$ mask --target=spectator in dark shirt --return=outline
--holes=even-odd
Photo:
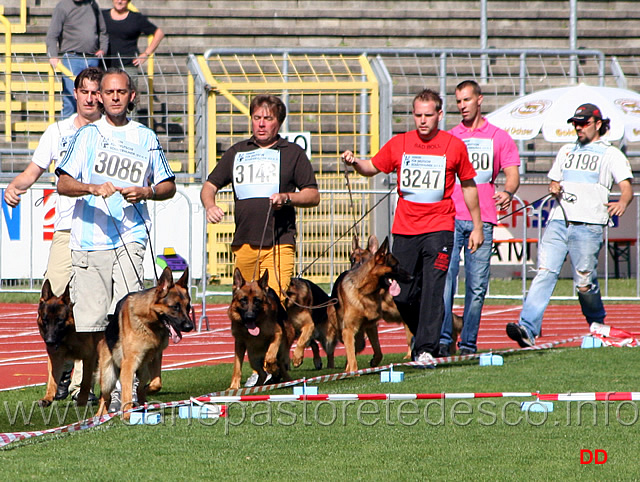
[[[109,36],[108,66],[124,68],[134,75],[139,73],[138,68],[153,54],[164,37],[163,31],[150,22],[147,17],[140,13],[129,9],[130,0],[113,0],[113,8],[102,11]],[[140,54],[138,48],[138,40],[141,35],[154,35],[150,43]]]
[[[46,43],[50,63],[55,70],[60,61],[75,76],[88,67],[99,67],[99,58],[103,56],[108,48],[108,37],[104,19],[100,14],[99,7],[94,0],[61,0],[55,7],[46,37]],[[62,118],[70,117],[76,110],[76,102],[73,94],[74,88],[74,79],[63,76],[63,103]]]

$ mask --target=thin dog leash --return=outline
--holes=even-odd
[[[107,202],[105,198],[102,198],[118,235],[118,236],[123,243],[123,247],[125,251],[138,280],[141,287],[144,287],[144,284],[137,270],[119,229],[115,220],[110,210]],[[127,292],[131,292],[129,288],[122,264],[118,256],[115,257],[117,261],[124,281]]]
[[[252,279],[254,282],[256,278],[256,270],[258,270],[258,276],[259,274],[259,270],[260,256],[264,241],[266,232],[268,225],[272,208],[271,202],[269,202],[269,206],[264,225],[263,229],[260,243],[257,257]],[[275,222],[274,224],[274,230],[275,228]],[[275,262],[275,256],[274,258],[274,264]],[[275,232],[274,235],[275,238]]]
[[[349,177],[349,171],[348,166],[345,162],[344,173],[347,188],[348,190],[350,201],[350,206],[354,221],[354,225],[358,225],[358,221],[356,221],[355,208]]]
[[[396,187],[394,186],[386,193],[370,208],[358,219],[343,233],[321,253],[306,267],[296,276],[298,277],[302,277],[302,275],[322,257],[334,246],[351,231],[367,216],[383,201],[395,191]]]
[[[542,202],[543,205],[546,200],[552,197],[556,198],[557,202],[561,209],[565,222],[565,226],[568,227],[569,223],[567,215],[564,207],[561,202],[561,199],[566,197],[566,201],[570,203],[574,203],[578,197],[574,194],[570,193],[564,191],[557,194],[550,193],[545,195],[534,201],[519,208],[504,216],[500,217],[497,221],[501,221],[521,211],[530,207],[539,202]]]

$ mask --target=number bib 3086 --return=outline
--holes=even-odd
[[[272,149],[259,149],[257,150],[237,153],[234,159],[233,170],[233,183],[235,192],[238,199],[270,197],[271,195],[279,192],[280,176],[280,152]]]
[[[463,140],[466,144],[469,155],[469,158],[476,173],[474,180],[477,184],[485,184],[491,182],[493,174],[493,143],[492,139],[468,138]]]
[[[400,175],[400,190],[404,198],[409,201],[420,203],[434,203],[443,200],[445,183],[446,163],[446,156],[415,155],[403,153]]]
[[[127,187],[136,186],[140,187],[144,185],[144,177],[148,167],[149,161],[148,151],[143,146],[114,138],[102,138],[99,145],[96,150],[96,157],[91,175],[91,183],[100,184],[108,181],[119,187]]]

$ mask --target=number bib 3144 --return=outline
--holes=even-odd
[[[140,187],[144,185],[144,177],[149,165],[149,156],[147,151],[143,146],[115,138],[106,138],[102,137],[96,152],[96,156],[91,175],[91,183],[97,184],[101,184],[108,181],[119,187],[128,187],[135,186]]]
[[[406,200],[418,203],[434,203],[442,200],[444,195],[446,166],[446,156],[436,156],[408,154],[404,153],[402,160],[399,182],[401,194]]]
[[[259,198],[268,197],[280,191],[280,152],[272,149],[259,149],[257,150],[237,153],[234,159],[233,170],[233,183],[236,196],[240,200],[252,198]]]

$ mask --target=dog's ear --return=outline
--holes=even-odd
[[[388,237],[385,237],[385,239],[380,247],[375,253],[375,259],[377,264],[382,264],[385,262],[385,258],[388,252],[389,244]]]
[[[167,292],[174,286],[173,275],[171,270],[167,265],[164,269],[158,281],[158,285],[156,287],[156,291],[160,294],[157,296],[162,297],[166,296]]]
[[[265,270],[265,272],[259,281],[259,285],[262,289],[266,291],[268,290],[269,272],[268,270]]]
[[[354,234],[352,240],[352,252],[353,252],[359,249],[359,241],[358,236]]]
[[[240,289],[245,283],[245,281],[239,268],[235,268],[234,272],[233,281],[233,288],[236,289]]]
[[[61,298],[64,304],[69,305],[71,304],[70,291],[70,283],[71,282],[67,283],[65,290],[62,295]]]
[[[367,249],[372,253],[374,253],[378,250],[379,246],[377,238],[375,235],[370,235],[368,239],[368,245]]]
[[[187,266],[182,275],[175,285],[177,285],[185,289],[188,289],[189,273],[189,269]]]
[[[45,280],[42,287],[41,294],[41,301],[47,301],[53,297],[54,295],[52,291],[51,285],[48,279],[45,279]]]

